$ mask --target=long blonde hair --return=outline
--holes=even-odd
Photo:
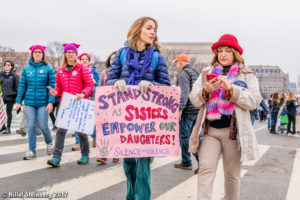
[[[234,58],[234,62],[239,62],[237,63],[243,64],[245,63],[243,58],[237,50],[232,47],[228,46],[231,50],[233,52]],[[215,49],[213,53],[214,53],[214,56],[211,63],[211,66],[213,66],[217,63],[215,62],[218,62],[218,48],[220,47],[216,48]]]
[[[67,61],[66,55],[65,53],[62,59],[61,66],[61,67],[65,68],[67,66],[68,62]],[[78,59],[76,58],[75,57],[75,61],[74,65],[77,65],[75,64],[80,63]]]
[[[295,96],[296,98],[296,95],[294,91],[291,91],[288,96],[287,102],[288,101],[289,101],[293,99],[296,99]]]
[[[157,32],[158,26],[158,24],[156,20],[150,17],[141,17],[134,22],[128,32],[127,37],[127,44],[131,46],[133,49],[137,50],[137,44],[140,39],[140,34],[143,27],[146,22],[150,20],[154,22],[156,27],[155,28],[155,38],[153,42],[153,44],[158,48],[156,49],[160,52],[162,51],[162,47],[161,46],[158,42]],[[151,45],[147,45],[146,48],[151,48]]]

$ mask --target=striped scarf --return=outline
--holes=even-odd
[[[220,88],[211,92],[210,98],[207,104],[206,105],[207,112],[206,113],[206,118],[211,121],[221,119],[222,114],[223,115],[228,115],[226,116],[232,115],[235,108],[235,103],[230,102],[225,96],[226,90],[222,88]],[[234,81],[238,73],[238,63],[234,63],[230,68],[230,69],[226,77],[231,86]],[[222,75],[223,67],[221,64],[217,63],[214,68],[212,72],[212,73],[217,75],[217,77],[221,75]]]

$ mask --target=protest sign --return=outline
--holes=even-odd
[[[180,87],[156,86],[150,86],[145,94],[139,91],[136,86],[127,86],[127,89],[123,94],[114,87],[109,86],[98,87],[96,91],[95,106],[95,115],[97,135],[97,157],[111,158],[116,157],[122,158],[139,157],[179,156],[179,132],[178,115],[180,99]]]
[[[60,128],[76,131],[87,134],[92,135],[93,133],[95,122],[95,118],[94,101],[89,100],[85,99],[82,99],[78,101],[75,100],[75,95],[73,95],[65,92],[64,91],[62,100],[60,104],[59,109],[56,120],[55,125]]]
[[[3,100],[0,96],[0,130],[5,123],[7,119],[7,117],[4,104]]]

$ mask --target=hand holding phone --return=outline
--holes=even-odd
[[[206,74],[206,78],[208,82],[209,81],[213,79],[215,79],[217,81],[218,80],[216,74],[210,73],[211,74]]]
[[[20,113],[21,109],[21,107],[17,110],[16,111],[17,115]]]
[[[50,93],[52,96],[56,96],[57,95],[57,91],[54,90],[51,86],[47,86],[47,87],[50,91]]]

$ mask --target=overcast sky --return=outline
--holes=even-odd
[[[290,80],[295,81],[300,74],[300,2],[296,0],[252,0],[246,1],[240,0],[121,0],[5,0],[0,0],[0,45],[12,47],[17,51],[27,51],[32,44],[38,44],[47,45],[49,41],[74,42],[81,44],[80,52],[92,52],[100,56],[103,61],[111,52],[120,48],[126,39],[127,32],[134,20],[142,16],[151,16],[159,22],[158,33],[159,41],[164,42],[215,42],[222,34],[229,33],[236,35],[244,51],[243,57],[248,65],[252,64],[277,65],[290,74]]]

